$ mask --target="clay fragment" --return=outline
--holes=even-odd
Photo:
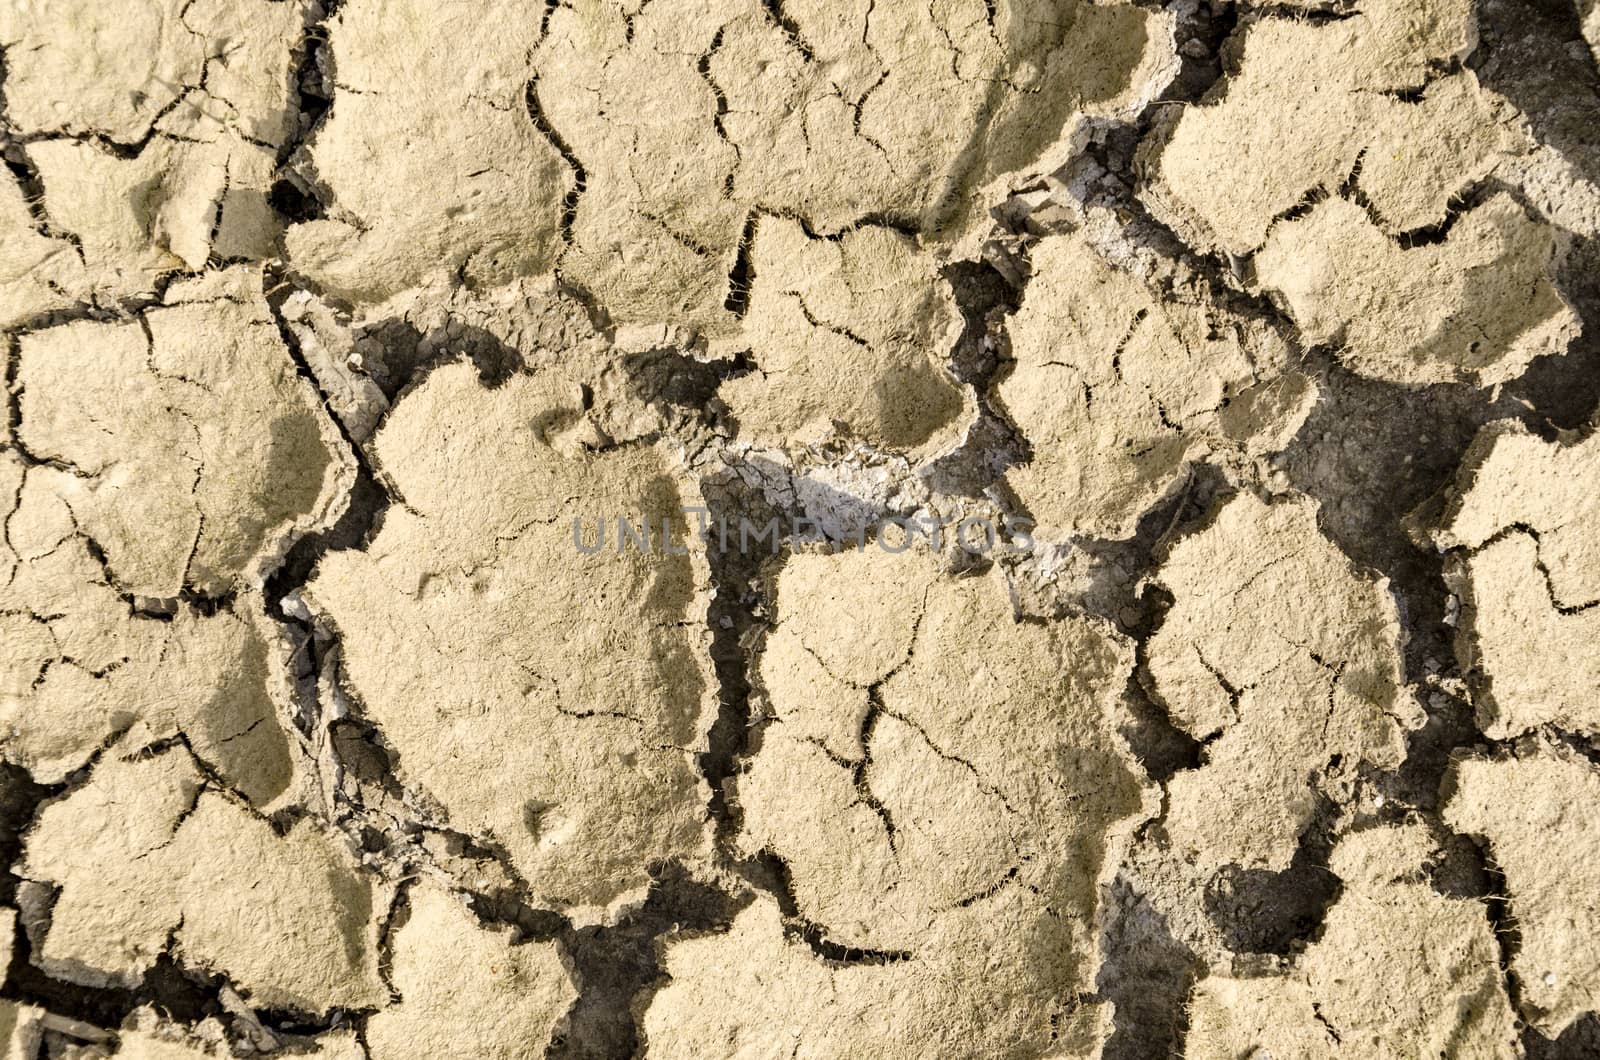
[[[371,1017],[364,1037],[371,1060],[396,1060],[421,1055],[437,1057],[488,1057],[523,1060],[544,1056],[552,1034],[577,994],[553,942],[510,943],[509,928],[492,931],[480,926],[461,899],[427,883],[408,892],[406,921],[395,931],[391,980],[400,1000]]]
[[[44,808],[28,835],[21,875],[60,888],[42,944],[35,949],[34,962],[54,976],[92,986],[135,985],[163,951],[196,968],[224,975],[259,1006],[320,1014],[331,1007],[361,1008],[381,1003],[387,996],[377,973],[378,914],[383,896],[358,870],[341,841],[306,819],[279,833],[273,825],[209,783],[183,746],[141,748],[122,745],[107,753],[84,786]]]
[[[1462,213],[1441,243],[1404,248],[1373,226],[1358,205],[1333,198],[1313,208],[1305,217],[1278,224],[1256,261],[1261,284],[1281,294],[1309,342],[1340,344],[1343,362],[1361,374],[1411,385],[1461,380],[1487,386],[1518,377],[1535,357],[1563,350],[1579,329],[1578,318],[1551,281],[1556,242],[1553,229],[1529,219],[1521,206],[1503,194]]]
[[[1473,6],[1465,0],[1375,0],[1341,18],[1310,20],[1282,10],[1265,10],[1248,21],[1238,69],[1215,100],[1183,109],[1163,143],[1153,142],[1145,149],[1159,171],[1146,190],[1146,201],[1173,220],[1196,245],[1245,256],[1263,245],[1275,221],[1290,213],[1314,188],[1333,193],[1351,175],[1392,234],[1441,221],[1451,195],[1492,170],[1496,155],[1514,142],[1495,128],[1490,106],[1470,70],[1441,76],[1435,72],[1468,54],[1477,41]],[[1414,135],[1426,126],[1428,137]]]
[[[703,552],[667,554],[660,541],[666,523],[674,550],[685,549],[695,494],[663,447],[643,444],[589,451],[581,389],[555,373],[514,375],[487,390],[472,365],[459,362],[437,368],[396,405],[371,443],[376,460],[400,498],[366,549],[326,555],[306,591],[307,601],[342,633],[348,686],[398,759],[398,776],[439,805],[452,827],[503,848],[538,900],[587,918],[642,892],[651,862],[672,857],[693,861],[707,849],[703,788],[691,764],[715,708],[704,624],[706,589]],[[640,543],[620,542],[617,519],[630,523]],[[594,548],[596,522],[609,522],[603,547]]]
[[[1138,279],[1110,265],[1090,246],[1086,234],[1043,239],[1032,253],[1033,271],[1023,306],[1008,325],[1015,368],[995,388],[999,403],[1033,446],[1033,459],[1007,476],[1038,524],[1037,537],[1085,536],[1122,538],[1133,534],[1138,518],[1172,488],[1192,462],[1244,460],[1283,448],[1299,428],[1316,396],[1311,381],[1288,367],[1288,348],[1280,337],[1259,322],[1233,316],[1212,303],[1205,288],[1159,297]]]
[[[317,182],[329,189],[329,216],[296,225],[285,235],[288,258],[319,287],[351,302],[376,303],[417,285],[434,271],[484,286],[548,270],[560,245],[562,200],[575,179],[558,151],[530,118],[528,99],[536,72],[529,60],[540,34],[540,14],[510,0],[486,5],[459,0],[352,0],[339,6],[327,25],[336,77],[333,108],[311,142],[310,161]]]
[[[0,553],[0,641],[6,645],[0,690],[1,753],[43,783],[58,783],[123,733],[135,729],[148,741],[184,738],[229,787],[263,809],[295,793],[296,760],[281,720],[292,695],[282,635],[266,620],[257,588],[295,538],[336,519],[345,501],[349,457],[310,386],[300,376],[262,300],[259,274],[242,267],[169,288],[164,304],[127,323],[82,321],[27,333],[16,340],[17,451],[0,455],[6,534]]]
[[[568,198],[570,233],[559,271],[596,297],[624,325],[680,320],[711,335],[731,332],[742,292],[731,278],[750,217],[782,214],[829,238],[882,222],[930,241],[973,250],[983,233],[987,209],[1031,175],[1050,172],[1066,160],[1072,134],[1082,117],[1130,114],[1169,80],[1175,68],[1168,19],[1124,2],[904,2],[766,5],[747,0],[724,6],[693,0],[587,0],[551,10],[532,89],[537,119],[583,179]]]
[[[1315,502],[1294,494],[1269,504],[1242,493],[1224,504],[1206,528],[1173,546],[1156,579],[1176,600],[1148,646],[1154,689],[1176,724],[1206,745],[1202,766],[1173,776],[1165,827],[1175,847],[1193,862],[1212,870],[1228,864],[1279,871],[1287,868],[1318,795],[1336,797],[1343,783],[1362,763],[1383,770],[1401,763],[1406,731],[1422,724],[1422,710],[1401,693],[1398,617],[1385,583],[1362,574],[1317,528]]]
[[[799,223],[765,216],[757,227],[752,251],[756,279],[741,338],[758,361],[760,371],[732,380],[720,390],[747,436],[785,446],[824,438],[835,430],[890,449],[949,448],[954,430],[971,413],[970,403],[943,365],[943,353],[953,346],[961,326],[946,284],[938,276],[929,257],[906,237],[886,227],[864,226],[834,240],[808,238]]]
[[[1482,902],[1439,895],[1423,873],[1434,846],[1423,827],[1414,825],[1375,828],[1346,837],[1334,852],[1330,868],[1345,883],[1340,897],[1328,912],[1321,934],[1284,974],[1252,979],[1212,976],[1195,985],[1185,1055],[1196,1060],[1227,1060],[1247,1056],[1318,1058],[1393,1058],[1446,1055],[1493,1060],[1521,1052],[1516,1021],[1503,985],[1493,930]]]
[[[1452,828],[1483,838],[1494,863],[1505,875],[1508,905],[1523,939],[1509,969],[1517,982],[1522,1015],[1543,1035],[1554,1039],[1579,1016],[1596,1008],[1594,985],[1600,978],[1600,913],[1595,896],[1600,890],[1600,873],[1589,853],[1595,830],[1592,808],[1600,794],[1600,776],[1589,761],[1565,747],[1543,744],[1500,758],[1474,757],[1459,762],[1446,782],[1445,820]]]
[[[738,916],[729,932],[676,943],[666,951],[670,981],[646,1011],[645,1028],[653,1055],[688,1056],[709,1039],[730,1055],[856,1055],[886,1048],[903,1055],[1036,1056],[1055,1045],[1051,1055],[1089,1056],[1109,1031],[1103,1006],[1079,1003],[1098,967],[1099,888],[1142,805],[1143,792],[1107,718],[1132,663],[1128,645],[1092,620],[1018,624],[999,576],[952,579],[928,551],[803,554],[789,559],[778,579],[778,624],[762,653],[759,676],[771,713],[757,751],[736,782],[744,850],[780,860],[799,915],[786,926],[771,903],[761,899]],[[842,965],[827,954],[862,954]]]
[[[1519,422],[1501,422],[1486,427],[1469,450],[1433,538],[1439,548],[1458,550],[1448,576],[1462,604],[1456,650],[1475,675],[1475,701],[1479,723],[1492,739],[1512,738],[1549,723],[1572,732],[1600,732],[1593,691],[1600,678],[1600,662],[1593,649],[1600,625],[1600,500],[1592,486],[1600,469],[1600,436],[1548,443],[1529,433]]]
[[[0,221],[32,250],[7,250],[17,266],[31,260],[46,268],[39,276],[15,267],[0,272],[0,307],[8,324],[83,302],[154,297],[162,274],[203,271],[211,261],[261,260],[274,254],[281,225],[268,202],[279,152],[299,126],[289,76],[310,8],[299,0],[268,4],[205,0],[153,0],[116,8],[83,0],[58,3],[17,3],[0,10],[0,44],[6,55],[5,116],[14,138],[10,150],[37,175],[43,196],[28,210],[8,204]]]
[[[219,597],[258,582],[290,535],[332,519],[350,462],[314,391],[298,373],[263,299],[260,271],[240,267],[169,288],[163,305],[128,323],[74,322],[20,336],[17,378],[20,389],[18,441],[58,474],[51,485],[78,528],[101,545],[118,588],[137,596],[173,598],[186,589]]]
[[[1237,266],[1252,258],[1259,287],[1279,294],[1309,343],[1334,345],[1346,365],[1364,376],[1410,385],[1463,380],[1490,387],[1517,377],[1540,355],[1562,351],[1578,330],[1578,319],[1552,280],[1562,243],[1544,219],[1530,216],[1507,193],[1485,194],[1482,188],[1530,147],[1515,125],[1512,109],[1460,64],[1477,44],[1475,11],[1465,0],[1381,0],[1314,19],[1268,4],[1247,21],[1239,67],[1213,99],[1168,116],[1161,133],[1147,140],[1142,154],[1154,171],[1143,193],[1146,202],[1195,246],[1231,256]]]

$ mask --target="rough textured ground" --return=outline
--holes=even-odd
[[[1600,1056],[1600,326],[1600,8],[1587,0],[7,0],[0,4],[0,311],[8,411],[0,443],[0,933],[10,953],[0,998],[5,1057],[565,1057],[1544,1058]]]

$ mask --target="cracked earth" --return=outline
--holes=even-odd
[[[12,1058],[972,1057],[1232,1060],[1600,1057],[1600,5],[1563,0],[0,0],[0,307],[8,411],[0,438],[0,735],[0,1050]]]

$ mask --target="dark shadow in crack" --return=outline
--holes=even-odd
[[[1526,1060],[1592,1060],[1600,1055],[1600,1015],[1591,1012],[1569,1026],[1558,1038],[1553,1040],[1546,1038],[1530,1027],[1524,1029],[1521,1043],[1525,1051]]]
[[[1600,86],[1600,71],[1582,34],[1577,7],[1573,0],[1483,0],[1478,4],[1479,46],[1467,62],[1485,87],[1505,97],[1528,117],[1537,140],[1552,147],[1591,181],[1600,182]]]
[[[738,431],[737,421],[717,393],[723,383],[744,376],[755,370],[754,362],[748,350],[726,359],[701,360],[676,348],[660,348],[627,354],[622,361],[632,396],[662,411],[669,419],[669,429],[684,429],[696,423],[732,438]]]
[[[1523,375],[1507,385],[1498,407],[1505,407],[1518,414],[1530,428],[1550,441],[1558,430],[1574,430],[1588,426],[1600,404],[1600,240],[1571,235],[1571,248],[1557,274],[1556,283],[1582,320],[1582,333],[1563,351],[1535,359]]]
[[[1095,985],[1100,996],[1114,1004],[1114,1030],[1102,1052],[1103,1060],[1141,1060],[1151,1057],[1180,1057],[1188,1026],[1186,1002],[1192,984],[1203,971],[1202,963],[1189,948],[1172,937],[1165,918],[1120,875],[1107,889],[1109,917],[1103,944],[1108,956]]]
[[[1294,441],[1277,461],[1295,487],[1320,502],[1319,527],[1354,563],[1388,577],[1404,636],[1403,673],[1409,683],[1455,670],[1453,630],[1445,621],[1450,600],[1439,554],[1412,539],[1401,520],[1453,480],[1463,455],[1491,411],[1482,392],[1463,384],[1405,387],[1357,376],[1319,350],[1316,354],[1321,398]],[[1426,727],[1408,734],[1408,767],[1392,777],[1384,793],[1425,809],[1436,805],[1438,784],[1453,749],[1476,738],[1470,719],[1440,696],[1429,696],[1423,703],[1429,715]]]
[[[978,413],[961,447],[933,462],[922,474],[930,488],[951,495],[978,497],[991,487],[1008,466],[1031,459],[1031,449],[1016,428],[992,406],[992,385],[1008,362],[1005,320],[1021,305],[1022,291],[1011,286],[997,269],[982,262],[957,262],[944,270],[965,325],[949,358],[949,369],[958,381],[975,389]]]
[[[1333,844],[1329,821],[1335,809],[1326,799],[1319,798],[1319,816],[1304,831],[1289,867],[1281,872],[1227,866],[1207,885],[1204,901],[1206,910],[1228,948],[1237,953],[1266,953],[1287,956],[1300,948],[1320,931],[1326,912],[1342,891],[1343,882],[1328,869],[1328,860]]]
[[[1162,587],[1150,585],[1138,597],[1140,619],[1130,631],[1136,642],[1136,662],[1134,671],[1129,677],[1125,698],[1131,718],[1119,731],[1152,780],[1164,785],[1179,771],[1199,768],[1203,763],[1203,743],[1176,725],[1168,710],[1150,690],[1156,686],[1149,667],[1148,640],[1161,625],[1174,602],[1172,594]]]
[[[465,358],[478,369],[480,381],[488,389],[495,389],[526,366],[522,354],[485,329],[465,324],[452,318],[425,334],[407,321],[398,319],[380,321],[361,328],[356,341],[375,339],[380,345],[367,362],[367,372],[392,404],[405,392],[418,386],[434,368]]]
[[[570,969],[579,994],[568,1013],[565,1025],[548,1044],[545,1056],[562,1060],[595,1060],[641,1055],[641,1035],[638,1021],[653,994],[668,981],[660,962],[660,942],[678,935],[725,931],[749,897],[737,898],[696,878],[676,862],[649,866],[651,883],[644,903],[612,924],[574,927],[559,913],[524,905],[512,894],[470,895],[471,909],[485,923],[509,925],[517,930],[516,943],[556,941]]]

